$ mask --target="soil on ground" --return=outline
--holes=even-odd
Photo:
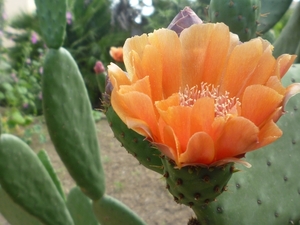
[[[107,194],[121,201],[128,206],[134,211],[149,225],[182,225],[187,224],[188,219],[195,215],[189,207],[182,205],[178,205],[173,199],[166,189],[164,179],[161,175],[147,169],[140,165],[136,159],[125,150],[115,138],[108,124],[107,120],[104,118],[96,123],[101,153],[101,158],[105,171],[106,178]],[[33,137],[33,141],[31,146],[36,152],[42,149],[46,150],[59,177],[60,178],[66,194],[76,185],[56,153],[47,132],[45,125],[43,123],[43,129],[46,136],[46,141],[41,144],[37,137]],[[9,223],[0,215],[0,225],[9,225]]]

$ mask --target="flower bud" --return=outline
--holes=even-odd
[[[101,73],[105,72],[105,68],[102,62],[100,61],[98,61],[95,63],[94,70],[96,74],[101,74]]]
[[[121,47],[112,47],[111,46],[110,51],[109,53],[112,58],[117,62],[123,62],[123,48]]]
[[[179,36],[182,31],[187,28],[194,24],[199,24],[203,23],[203,22],[190,7],[186,7],[178,13],[172,21],[167,28],[172,30],[176,32],[178,35]]]

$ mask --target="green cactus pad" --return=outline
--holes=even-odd
[[[276,39],[275,34],[273,29],[269,30],[260,37],[264,39],[265,39],[271,43],[272,44]]]
[[[98,140],[91,107],[83,80],[75,61],[67,50],[61,48],[57,50],[50,49],[47,53],[44,65],[44,71],[42,83],[43,97],[43,106],[46,122],[50,136],[55,148],[70,174],[84,193],[94,200],[101,198],[105,191],[105,179],[103,170],[100,159]]]
[[[0,140],[0,184],[5,191],[12,199],[29,213],[39,218],[39,220],[48,225],[73,225],[74,223],[64,202],[51,179],[48,173],[36,155],[30,147],[20,139],[12,135],[6,134],[2,134]]]
[[[209,17],[211,22],[222,22],[229,26],[231,32],[237,34],[242,42],[244,42],[256,37],[257,23],[260,13],[260,0],[211,0],[209,7]]]
[[[34,0],[37,8],[37,14],[39,21],[39,23],[43,38],[49,48],[57,49],[62,46],[64,40],[66,23],[66,6],[67,8],[66,0]]]
[[[288,53],[289,54],[295,54],[298,46],[300,42],[300,2],[297,2],[297,4],[292,14],[280,35],[274,43],[274,50],[273,54],[276,58],[282,54]]]
[[[99,224],[93,212],[92,203],[92,201],[83,194],[78,187],[74,187],[70,192],[67,198],[67,206],[69,210],[74,221],[75,225],[99,225]]]
[[[161,174],[163,173],[163,168],[162,163],[160,157],[161,153],[155,148],[151,144],[151,143],[146,140],[145,141],[145,137],[138,134],[134,131],[128,128],[118,116],[115,112],[111,106],[109,106],[106,112],[107,119],[114,134],[118,141],[120,141],[126,150],[131,154],[143,165],[147,168]]]
[[[53,167],[52,166],[50,159],[48,156],[47,152],[44,150],[40,150],[37,155],[40,160],[44,166],[50,176],[58,191],[63,199],[66,200],[66,198],[60,181],[55,172]]]
[[[0,212],[11,225],[22,225],[26,224],[31,225],[43,225],[37,218],[31,215],[13,201],[4,190],[0,187]]]
[[[288,9],[292,1],[293,0],[262,0],[261,3],[261,15],[258,20],[259,24],[257,30],[259,34],[263,34],[265,33],[277,23]]]
[[[287,112],[277,123],[283,132],[283,136],[276,142],[257,151],[246,154],[246,161],[252,164],[252,168],[248,169],[242,166],[236,166],[242,171],[233,175],[232,179],[228,182],[228,191],[219,196],[216,202],[210,203],[202,212],[206,219],[200,224],[216,225],[214,224],[223,225],[235,224],[244,225],[261,224],[284,225],[299,224],[300,220],[300,181],[299,177],[300,165],[300,153],[299,149],[300,139],[299,133],[300,127],[300,95],[296,95],[290,100],[286,108]],[[300,64],[292,67],[288,74],[283,79],[283,84],[287,85],[293,82],[300,82]]]
[[[174,163],[166,157],[162,160],[164,167],[164,176],[166,180],[166,187],[173,196],[175,201],[180,204],[184,204],[192,208],[196,213],[198,217],[201,216],[197,214],[202,207],[204,207],[211,202],[225,190],[227,189],[227,184],[232,175],[234,171],[233,163],[229,163],[222,166],[216,167],[212,167],[208,168],[197,166],[187,166],[180,169],[174,167]]]
[[[138,216],[125,205],[119,201],[110,196],[106,195],[104,195],[101,199],[93,202],[93,207],[94,213],[96,216],[101,225],[146,225]]]

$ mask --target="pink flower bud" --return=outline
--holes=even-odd
[[[102,62],[100,61],[98,61],[95,63],[94,70],[96,74],[101,74],[101,73],[105,72],[105,68]]]

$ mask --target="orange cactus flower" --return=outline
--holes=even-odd
[[[284,112],[284,106],[289,97],[299,90],[299,84],[294,84],[287,88],[283,87],[280,80],[292,64],[296,56],[285,54],[276,59],[272,55],[273,46],[268,42],[260,38],[253,39],[249,42],[241,43],[236,35],[229,32],[229,28],[224,23],[208,24],[196,24],[183,30],[179,37],[174,31],[166,29],[159,29],[147,35],[136,36],[126,40],[124,47],[124,61],[127,73],[114,64],[108,66],[109,77],[113,86],[111,97],[111,104],[118,115],[127,126],[145,137],[155,145],[165,155],[173,160],[179,168],[188,165],[205,165],[210,166],[219,165],[229,162],[244,162],[240,159],[246,153],[271,143],[278,139],[283,134],[275,123]]]
[[[121,47],[112,47],[111,46],[110,51],[109,53],[112,58],[117,62],[123,62],[123,48]]]

